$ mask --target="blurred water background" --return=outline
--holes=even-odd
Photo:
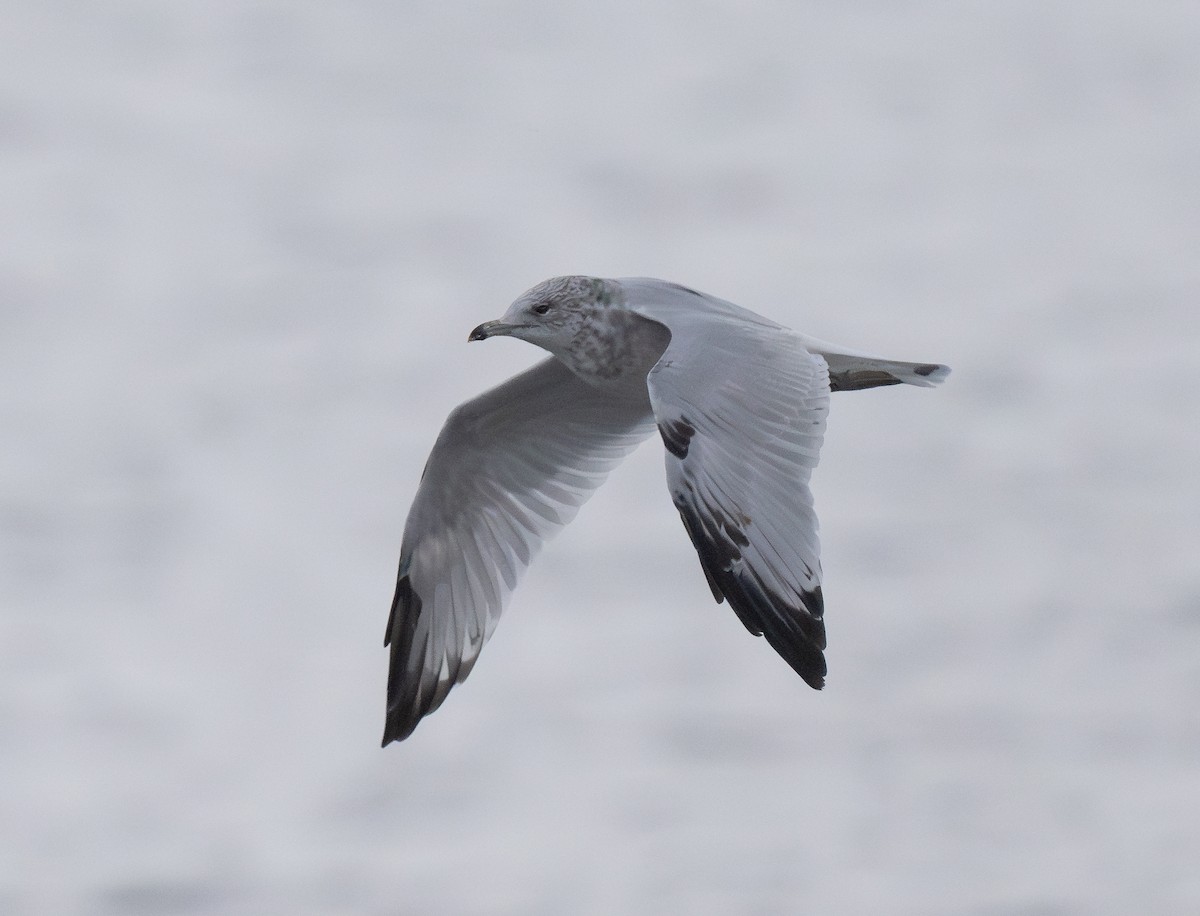
[[[1200,8],[1189,2],[546,3],[60,2],[3,5],[0,117],[0,909],[4,914],[1189,914],[1200,912],[1200,482],[1200,54]],[[835,396],[815,493],[823,524],[830,683],[817,695],[711,596],[664,487],[660,446],[650,442],[625,464],[532,569],[470,680],[404,744],[379,750],[387,660],[382,640],[405,513],[429,448],[449,408],[540,357],[518,341],[466,346],[466,332],[547,275],[660,275],[728,298],[813,335],[904,359],[945,361],[956,370],[942,390],[888,389]]]

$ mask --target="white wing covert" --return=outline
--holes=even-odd
[[[553,357],[455,409],[447,420],[430,455],[405,526],[397,584],[384,642],[391,645],[384,744],[409,736],[421,718],[438,708],[453,685],[465,679],[494,628],[512,589],[543,543],[566,524],[617,464],[656,428],[647,404],[620,400],[591,388]]]

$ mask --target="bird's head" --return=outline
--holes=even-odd
[[[483,340],[491,337],[508,336],[520,339],[541,347],[556,355],[562,355],[589,325],[596,315],[615,301],[616,287],[610,281],[584,276],[555,277],[541,283],[519,297],[500,319],[484,322],[469,334],[469,341]]]

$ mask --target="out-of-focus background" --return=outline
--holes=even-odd
[[[4,914],[862,914],[1189,914],[1200,912],[1200,408],[1200,9],[1193,2],[807,3],[156,3],[6,5],[0,103],[0,904]],[[407,743],[380,751],[387,652],[381,647],[405,512],[447,410],[540,357],[518,341],[466,346],[466,332],[547,275],[660,275],[726,297],[813,335],[904,359],[945,361],[956,370],[942,390],[896,388],[835,396],[815,491],[823,524],[830,676],[824,693],[811,692],[710,593],[663,485],[661,447],[648,442],[531,569],[473,675]]]

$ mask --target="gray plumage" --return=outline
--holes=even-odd
[[[384,744],[403,739],[469,674],[519,578],[543,543],[569,521],[617,463],[657,429],[664,444],[668,489],[696,550],[716,601],[727,600],[749,630],[767,641],[814,689],[823,686],[826,669],[819,544],[809,478],[819,458],[830,392],[904,383],[928,387],[942,382],[950,371],[944,365],[887,361],[808,338],[734,304],[663,281],[644,278],[613,280],[574,276],[549,279],[521,296],[500,319],[476,327],[469,340],[511,335],[545,348],[552,357],[452,411],[435,444],[405,526],[397,585],[385,638],[391,649]]]

